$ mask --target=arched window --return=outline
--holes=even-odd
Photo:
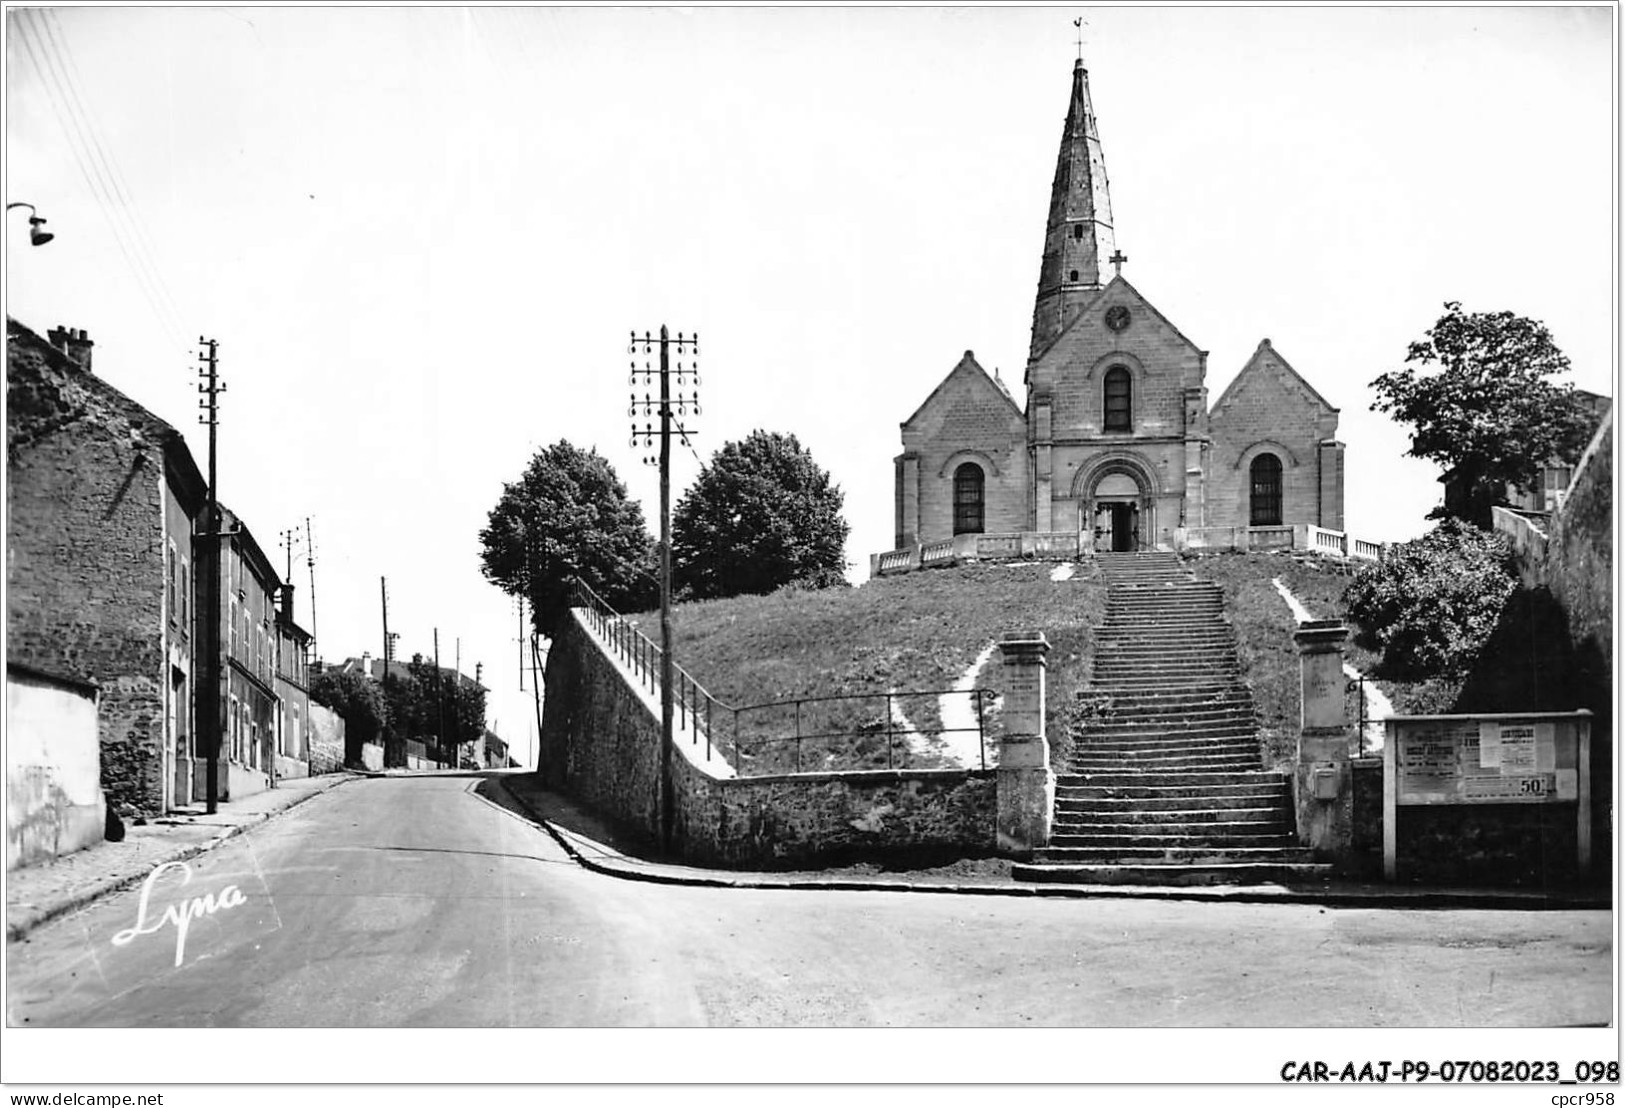
[[[1121,366],[1113,366],[1106,374],[1104,380],[1104,429],[1108,431],[1132,431],[1132,379],[1128,370]]]
[[[1273,526],[1282,524],[1282,463],[1275,454],[1265,453],[1255,458],[1250,467],[1250,525],[1255,526]]]
[[[973,463],[966,462],[957,468],[954,477],[954,534],[979,533],[984,532],[984,476],[980,467]]]

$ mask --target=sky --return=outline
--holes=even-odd
[[[219,492],[281,566],[280,531],[310,522],[315,541],[315,619],[307,570],[296,562],[296,613],[328,660],[381,650],[380,577],[403,657],[430,652],[438,628],[442,663],[483,664],[494,725],[528,765],[536,708],[521,684],[517,610],[479,571],[479,528],[536,449],[565,439],[606,456],[658,527],[657,475],[628,441],[626,344],[630,331],[700,332],[701,412],[673,465],[674,500],[714,450],[759,428],[795,434],[844,491],[853,580],[893,541],[892,466],[903,421],[967,350],[1018,388],[1027,351],[1049,193],[1076,53],[1071,8],[332,8],[59,8],[6,14],[6,200],[34,203],[56,241],[31,249],[23,212],[6,216],[6,311],[41,333],[60,323],[90,332],[97,373],[184,432],[202,468],[207,438],[195,419],[198,337],[217,339],[223,379]],[[1090,8],[1084,44],[1126,277],[1209,356],[1207,388],[1215,401],[1264,337],[1342,414],[1349,531],[1380,542],[1416,538],[1439,497],[1436,467],[1404,457],[1409,435],[1371,408],[1370,380],[1395,367],[1449,302],[1541,319],[1573,362],[1573,384],[1614,395],[1614,8]]]

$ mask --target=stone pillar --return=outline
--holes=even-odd
[[[1344,444],[1332,439],[1321,441],[1318,448],[1319,506],[1317,522],[1320,527],[1340,531],[1344,530]]]
[[[895,531],[896,550],[917,544],[920,540],[919,501],[919,457],[917,453],[909,452],[897,457],[897,519]]]
[[[1343,645],[1348,631],[1340,620],[1304,621],[1294,635],[1300,654],[1301,692],[1301,720],[1295,786],[1297,827],[1300,841],[1327,861],[1346,860],[1352,847],[1353,815],[1353,780],[1350,754],[1351,734],[1347,716]]]
[[[1005,733],[1000,743],[997,776],[997,843],[999,853],[1024,859],[1049,842],[1056,780],[1050,767],[1045,718],[1048,641],[1040,631],[1005,633],[1000,642],[1007,690],[1003,710]]]

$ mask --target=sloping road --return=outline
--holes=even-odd
[[[145,893],[135,888],[44,927],[9,948],[9,1023],[28,1026],[984,1026],[1548,1026],[1606,1022],[1610,1015],[1611,921],[1607,912],[1336,910],[1308,906],[672,887],[622,881],[577,869],[544,831],[479,795],[480,777],[447,775],[357,781],[330,791],[178,868],[159,873]],[[187,929],[177,963],[178,919]]]

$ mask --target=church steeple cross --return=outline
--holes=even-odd
[[[1074,26],[1077,30],[1077,59],[1080,64],[1083,59],[1083,28],[1086,24],[1086,20],[1081,16],[1073,21]]]
[[[1119,249],[1107,260],[1115,266],[1115,275],[1120,276],[1123,263],[1129,260]]]

